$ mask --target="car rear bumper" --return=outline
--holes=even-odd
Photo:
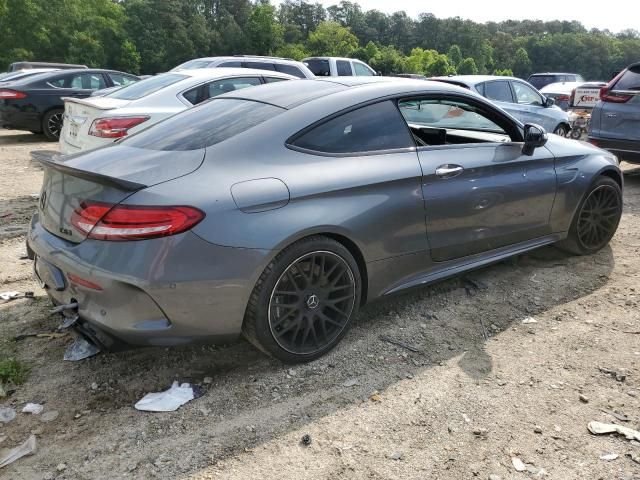
[[[58,304],[78,303],[78,313],[83,324],[93,331],[129,345],[152,346],[180,345],[198,341],[220,343],[235,339],[240,333],[247,302],[256,280],[268,261],[270,251],[217,246],[207,242],[191,232],[169,237],[143,241],[115,242],[88,240],[74,244],[52,234],[42,227],[36,214],[32,221],[27,242],[36,255],[37,277],[46,284],[47,294]],[[78,283],[79,279],[96,284],[100,290]]]
[[[0,128],[23,130],[37,131],[41,129],[41,113],[30,111],[22,111],[11,105],[7,104],[8,100],[0,101]],[[3,106],[2,102],[6,103]]]
[[[591,143],[601,148],[609,151],[613,153],[621,160],[633,163],[640,163],[640,141],[614,139],[602,138],[591,135],[589,135],[588,140]]]

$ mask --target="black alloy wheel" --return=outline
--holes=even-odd
[[[43,132],[48,139],[52,141],[57,141],[59,138],[63,127],[64,111],[59,109],[55,109],[48,112],[44,115],[43,120]]]
[[[578,238],[583,247],[589,250],[599,250],[607,244],[615,232],[620,218],[621,210],[621,205],[619,193],[613,186],[607,185],[601,185],[594,189],[589,195],[583,205],[580,212],[577,225]]]
[[[352,269],[344,259],[335,253],[327,251],[315,251],[303,255],[290,264],[277,281],[270,298],[268,316],[271,333],[279,346],[288,352],[295,354],[310,355],[324,349],[338,337],[348,324],[356,302],[356,284]]]

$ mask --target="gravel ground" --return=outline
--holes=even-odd
[[[595,420],[640,428],[640,254],[640,170],[626,166],[625,214],[612,244],[593,257],[571,257],[548,247],[474,273],[364,307],[351,331],[334,351],[317,361],[293,368],[269,359],[243,341],[227,346],[147,349],[99,356],[77,363],[62,362],[62,355],[71,338],[11,340],[17,334],[51,329],[58,323],[46,315],[49,302],[31,277],[31,262],[19,259],[24,252],[24,232],[41,184],[42,171],[29,160],[29,150],[56,148],[36,135],[5,131],[0,135],[0,290],[35,291],[36,299],[21,299],[0,305],[0,348],[15,350],[18,358],[33,368],[28,380],[0,403],[21,410],[26,402],[38,402],[60,415],[47,423],[39,416],[20,413],[12,422],[0,425],[0,449],[19,445],[32,433],[37,437],[39,451],[0,470],[1,479],[112,479],[116,478],[205,479],[465,479],[469,478],[640,479],[639,444],[620,437],[590,435],[586,424]],[[172,413],[142,413],[132,407],[147,392],[165,390],[174,379],[201,384],[205,394]],[[414,346],[417,353],[381,340],[385,335]],[[517,473],[512,459],[520,459],[528,470]],[[611,412],[628,415],[628,423],[615,419]],[[599,458],[612,453],[619,455],[614,461]],[[302,445],[302,436],[310,435],[311,444]],[[600,368],[618,372],[618,377],[603,372]],[[530,316],[536,323],[522,322]]]

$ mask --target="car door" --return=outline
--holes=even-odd
[[[556,191],[556,178],[553,155],[545,148],[536,149],[532,156],[522,155],[522,132],[516,124],[497,109],[469,97],[445,94],[429,95],[400,100],[398,105],[418,144],[418,155],[423,174],[422,189],[426,212],[426,228],[432,260],[447,261],[492,250],[550,234],[550,215]]]
[[[640,141],[640,64],[629,68],[622,73],[618,79],[614,81],[612,86],[602,98],[594,110],[593,116],[595,127],[600,129],[598,136],[611,139]]]
[[[521,81],[513,80],[511,82],[518,110],[522,112],[521,114],[523,123],[534,123],[540,125],[548,131],[552,133],[557,126],[558,120],[548,114],[548,107],[546,107],[544,98],[539,92],[529,85]]]

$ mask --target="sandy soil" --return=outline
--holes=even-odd
[[[336,350],[318,361],[292,368],[267,358],[243,341],[223,347],[158,348],[102,355],[77,363],[63,362],[62,356],[70,338],[29,338],[13,344],[19,359],[33,367],[28,381],[0,403],[21,410],[26,402],[42,402],[46,411],[59,411],[58,419],[44,423],[39,416],[19,413],[16,419],[0,426],[0,448],[16,446],[34,432],[38,441],[38,452],[0,470],[1,479],[111,479],[115,478],[206,479],[465,479],[470,478],[639,479],[640,467],[627,454],[640,455],[640,445],[619,437],[590,435],[586,424],[593,419],[640,428],[640,170],[626,166],[625,214],[612,245],[592,257],[570,257],[550,247],[470,274],[472,281],[456,279],[365,307],[353,328]],[[35,291],[36,299],[21,299],[0,305],[0,339],[53,328],[57,320],[47,317],[47,297],[32,279],[30,261],[19,259],[24,252],[24,230],[40,187],[42,171],[29,160],[29,150],[53,148],[39,136],[5,131],[0,134],[0,290]],[[174,379],[202,384],[204,395],[173,413],[150,414],[136,411],[132,405],[147,392],[166,389]],[[380,340],[382,334],[414,345],[420,352],[413,352]],[[518,473],[511,462],[514,456],[526,463],[529,471]],[[621,422],[605,411],[628,415],[629,422]],[[618,379],[599,370],[599,366],[618,372]],[[611,452],[620,455],[610,462],[599,458]],[[311,445],[301,444],[302,435],[311,435]],[[529,316],[538,323],[522,323]]]

